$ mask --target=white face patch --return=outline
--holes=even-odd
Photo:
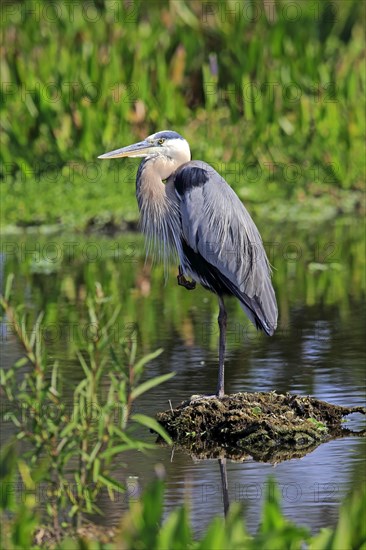
[[[154,154],[159,154],[166,156],[175,160],[179,160],[183,163],[189,161],[191,157],[190,148],[188,143],[185,139],[181,138],[162,138],[161,135],[162,132],[170,132],[169,130],[165,130],[152,134],[146,138],[146,141],[151,142],[156,142],[156,148],[154,148]],[[164,139],[164,143],[160,144],[158,142],[159,139]]]
[[[167,153],[170,157],[175,158],[182,155],[188,155],[188,159],[192,156],[188,144],[185,139],[168,139],[164,142],[163,147]]]

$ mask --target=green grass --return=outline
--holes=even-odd
[[[101,0],[73,5],[72,9],[61,2],[48,5],[41,0],[26,4],[15,2],[5,8],[1,31],[7,47],[1,51],[0,64],[3,85],[1,90],[1,159],[3,163],[2,200],[2,225],[62,224],[83,229],[93,218],[99,223],[135,220],[138,215],[134,197],[134,180],[137,164],[129,161],[102,163],[96,160],[98,154],[134,141],[158,129],[173,128],[182,133],[190,142],[194,158],[201,158],[214,165],[252,209],[268,217],[280,210],[276,217],[330,218],[341,211],[353,212],[359,208],[364,178],[364,115],[363,100],[366,80],[363,60],[365,51],[362,24],[365,5],[356,0],[312,3],[304,0],[293,2],[278,0],[274,3],[275,17],[265,12],[263,2],[215,3],[215,14],[208,12],[208,4],[179,1],[153,3],[135,2],[129,5]]]

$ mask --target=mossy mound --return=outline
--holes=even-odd
[[[188,401],[182,402],[178,407],[157,414],[156,418],[176,443],[188,450],[196,458],[217,458],[225,456],[235,460],[243,460],[249,455],[257,460],[268,461],[279,461],[302,456],[317,447],[320,443],[339,436],[352,435],[351,431],[343,428],[343,417],[353,413],[366,414],[366,409],[362,407],[346,407],[335,405],[309,397],[288,394],[284,395],[271,392],[269,393],[239,393],[225,396],[221,399],[214,397],[194,396]]]

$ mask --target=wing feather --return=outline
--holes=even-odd
[[[212,167],[202,161],[192,161],[179,168],[175,174],[174,183],[179,200],[182,225],[182,236],[190,248],[212,266],[230,292],[239,299],[244,310],[257,327],[262,329],[268,334],[273,334],[277,324],[277,304],[271,281],[271,271],[260,234],[249,214],[233,190],[227,183]],[[184,258],[181,259],[184,268]]]

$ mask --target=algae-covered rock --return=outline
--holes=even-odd
[[[157,414],[157,419],[176,443],[187,449],[197,458],[214,458],[225,456],[234,459],[241,459],[249,455],[258,460],[275,461],[301,456],[312,450],[320,443],[336,437],[353,434],[344,428],[342,423],[345,416],[356,412],[365,414],[366,410],[362,407],[346,407],[335,405],[309,397],[296,395],[258,392],[259,393],[239,393],[225,396],[221,399],[211,396],[194,396],[177,407]]]

